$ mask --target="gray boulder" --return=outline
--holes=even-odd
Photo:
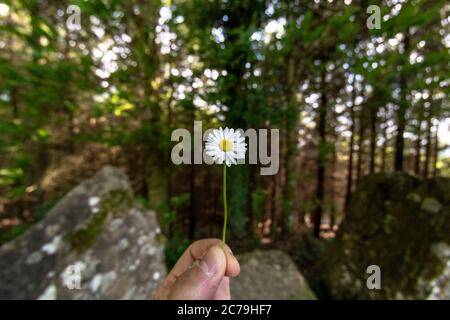
[[[117,169],[110,167],[105,167],[92,178],[79,185],[63,198],[47,215],[44,219],[32,227],[21,237],[0,247],[0,299],[148,299],[166,273],[164,261],[164,241],[154,212],[143,209],[135,204],[129,182],[125,175]]]
[[[347,215],[335,239],[324,254],[326,269],[326,281],[333,298],[390,299],[450,299],[450,178],[440,178],[423,180],[403,173],[375,174],[365,179],[353,194]],[[380,269],[380,288],[375,287],[376,273],[368,267]]]
[[[315,300],[316,298],[305,279],[298,270],[295,264],[287,254],[278,250],[262,251],[256,250],[251,252],[243,254],[237,257],[240,263],[241,268],[241,272],[239,276],[231,280],[231,291],[232,299],[255,299],[259,300],[268,299],[287,299],[310,300]]]

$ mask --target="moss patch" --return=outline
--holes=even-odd
[[[336,239],[330,243],[324,256],[324,263],[327,267],[326,278],[327,285],[335,298],[351,299],[353,298],[396,299],[400,293],[402,297],[420,299],[428,297],[431,292],[431,282],[442,274],[446,265],[432,253],[431,247],[438,242],[450,243],[450,236],[448,227],[450,216],[448,191],[450,180],[438,179],[423,180],[401,173],[379,174],[368,177],[363,181],[353,195],[346,218],[340,229]],[[373,264],[380,266],[382,273],[382,289],[375,291],[368,290],[364,285],[359,287],[355,285],[357,280],[365,282],[367,276],[366,267]],[[349,281],[343,282],[342,268],[349,272]]]
[[[111,192],[102,200],[99,212],[93,214],[86,225],[80,229],[66,235],[66,240],[69,241],[71,249],[79,254],[92,247],[95,243],[103,228],[104,223],[110,214],[115,214],[120,211],[131,209],[133,203],[131,195],[123,190],[116,190]]]
[[[26,223],[25,224],[21,224],[16,226],[0,229],[0,246],[7,242],[11,241],[23,234],[31,225]]]

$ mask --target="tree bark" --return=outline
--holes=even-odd
[[[400,92],[401,90],[399,106],[397,112],[397,134],[396,139],[395,158],[394,167],[395,171],[402,171],[404,166],[404,134],[406,123],[406,115],[407,103],[406,99],[407,87],[407,76],[405,71],[405,67],[408,62],[408,55],[410,43],[409,36],[408,32],[405,32],[404,43],[403,64],[400,77]]]
[[[354,103],[356,94],[355,93],[356,89],[353,85],[352,98],[352,104],[350,108],[350,116],[351,120],[350,131],[349,156],[347,167],[347,183],[346,187],[345,208],[348,207],[352,190],[353,182],[353,163],[354,151],[355,129],[355,107]],[[353,82],[355,81],[353,78]]]
[[[318,155],[317,178],[316,198],[317,202],[314,214],[314,234],[316,237],[320,237],[320,228],[322,217],[324,201],[325,185],[325,180],[326,152],[325,150],[327,141],[326,140],[326,126],[325,126],[327,111],[327,99],[325,87],[325,77],[326,73],[324,70],[322,73],[321,86],[321,101],[319,107],[317,124],[319,140],[318,147]]]
[[[433,158],[432,170],[433,168],[432,176],[435,177],[437,176],[437,165],[439,154],[439,133],[438,135],[439,129],[439,121],[436,126],[434,138]]]
[[[332,207],[330,211],[330,218],[329,229],[332,230],[335,223],[336,217],[336,200],[338,196],[337,196],[336,191],[336,187],[335,183],[336,181],[335,173],[337,172],[337,161],[338,163],[337,154],[337,150],[336,143],[337,145],[338,138],[336,134],[336,132],[333,128],[333,137],[334,145],[332,153],[331,170],[331,180],[330,197],[333,202]]]
[[[246,225],[247,235],[251,238],[255,237],[254,236],[254,215],[256,214],[253,210],[253,201],[252,196],[255,190],[255,166],[250,166],[249,171],[249,181],[248,185],[249,191],[247,194],[247,204],[246,202],[247,210],[247,218]]]
[[[421,154],[421,149],[422,131],[422,127],[424,109],[422,104],[418,112],[418,122],[416,134],[415,155],[414,171],[416,175],[420,175]]]
[[[381,160],[380,171],[383,172],[386,170],[386,162],[387,142],[387,134],[388,122],[386,121],[387,117],[387,109],[386,111],[386,117],[383,126],[382,134],[383,138],[383,143],[381,149]]]
[[[193,164],[189,167],[191,168],[190,173],[190,181],[189,185],[190,193],[190,197],[189,218],[189,229],[188,233],[190,241],[191,240],[193,240],[195,236],[196,222],[196,217],[195,210],[196,212],[195,199],[195,165]]]
[[[377,111],[376,109],[373,105],[372,108],[370,118],[370,150],[369,155],[370,153],[369,160],[370,158],[369,167],[369,173],[374,175],[375,171],[375,167],[376,147],[377,127],[376,129],[377,123]]]
[[[426,139],[425,154],[425,158],[423,171],[423,175],[426,179],[429,175],[429,170],[431,159],[431,155],[432,135],[432,113],[431,104],[428,109],[427,119],[426,126]]]
[[[360,182],[362,175],[362,169],[364,154],[364,149],[365,129],[365,125],[364,114],[362,108],[361,108],[359,112],[359,116],[358,143],[358,154],[356,179],[356,181],[357,186]]]
[[[296,167],[296,159],[298,152],[298,131],[299,113],[298,111],[294,86],[296,80],[295,73],[295,59],[294,52],[290,54],[288,62],[288,72],[286,88],[286,95],[287,109],[285,117],[286,129],[286,143],[285,166],[285,179],[283,189],[283,205],[282,228],[282,235],[288,235],[292,232],[291,219],[293,208],[293,202],[295,191],[297,178]]]
[[[270,232],[273,239],[276,238],[277,234],[276,210],[277,203],[276,198],[277,175],[273,175],[272,177],[271,196],[270,216],[271,220],[271,228]]]

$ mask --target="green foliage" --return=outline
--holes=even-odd
[[[323,163],[325,163],[329,158],[333,151],[335,147],[333,143],[321,141],[318,146],[318,153],[319,161]]]
[[[20,168],[4,168],[0,170],[0,185],[8,185],[15,184],[20,181],[20,180],[23,176],[23,170]]]
[[[172,268],[183,253],[188,247],[190,243],[189,239],[177,233],[173,236],[169,238],[166,244],[165,251],[165,260],[166,264],[169,269]]]
[[[188,192],[180,195],[171,197],[168,201],[164,201],[157,204],[157,210],[159,217],[159,221],[163,230],[165,234],[169,234],[169,230],[176,220],[176,214],[178,209],[184,206],[189,203],[190,197],[191,196]]]
[[[255,190],[252,194],[252,211],[255,218],[259,220],[262,220],[264,211],[263,207],[267,197],[267,192],[264,190]]]

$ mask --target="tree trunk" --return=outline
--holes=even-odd
[[[362,169],[364,154],[364,147],[365,131],[364,114],[362,108],[361,108],[359,112],[359,119],[358,146],[358,150],[357,171],[357,175],[356,180],[357,180],[356,184],[359,185],[362,175]]]
[[[255,166],[250,166],[249,171],[249,183],[248,185],[249,191],[247,194],[247,204],[246,202],[247,210],[247,219],[246,224],[247,234],[249,238],[253,238],[254,236],[254,223],[255,225],[254,218],[255,212],[253,212],[253,201],[252,196],[254,192],[255,188]]]
[[[18,119],[19,117],[19,106],[18,87],[15,85],[11,87],[11,91],[10,93],[11,97],[12,115],[14,119]],[[9,59],[12,65],[14,63],[16,55],[14,50],[13,49],[13,42],[14,42],[13,38],[14,37],[9,34],[8,33],[7,44],[6,48],[8,48],[9,52]],[[13,24],[12,13],[14,12],[13,3],[10,3],[10,9],[7,18],[7,24],[8,26]]]
[[[356,94],[355,93],[356,88],[353,85],[352,100],[352,104],[350,108],[350,115],[351,121],[350,130],[351,136],[350,134],[349,151],[349,157],[347,167],[347,180],[346,191],[345,204],[345,208],[347,208],[349,203],[352,190],[353,180],[353,161],[354,151],[355,129],[355,107],[354,103]]]
[[[271,196],[270,216],[271,220],[271,231],[270,229],[272,239],[275,239],[277,235],[277,231],[276,212],[276,207],[277,203],[276,198],[277,175],[273,175],[272,177]]]
[[[331,169],[331,180],[330,197],[333,202],[332,207],[330,211],[330,218],[329,229],[332,230],[335,222],[336,214],[336,200],[337,196],[336,191],[336,184],[335,186],[336,179],[335,175],[337,172],[337,152],[336,143],[338,140],[335,130],[333,130],[333,137],[334,145],[332,154]]]
[[[395,158],[394,167],[395,171],[402,171],[404,166],[404,134],[406,123],[406,115],[407,103],[406,99],[407,89],[407,76],[405,71],[405,67],[408,62],[409,42],[409,37],[408,32],[405,35],[404,42],[403,65],[401,72],[400,79],[400,87],[401,93],[399,105],[397,112],[397,131],[395,153]]]
[[[421,152],[422,129],[422,127],[424,109],[422,104],[418,113],[418,122],[416,136],[415,152],[415,156],[414,171],[416,175],[420,175]]]
[[[375,173],[375,160],[376,152],[375,154],[376,148],[376,142],[377,132],[376,128],[377,124],[377,112],[376,108],[372,106],[373,109],[371,110],[370,121],[370,154],[369,171],[370,175]]]
[[[283,205],[282,228],[282,234],[287,235],[291,233],[291,219],[293,208],[293,200],[295,192],[297,178],[296,167],[297,148],[299,112],[298,112],[295,92],[294,87],[295,81],[295,77],[294,73],[295,69],[295,60],[293,55],[291,55],[288,64],[288,74],[286,94],[287,110],[285,119],[286,127],[286,144],[285,167],[285,179],[283,189]]]
[[[429,170],[431,159],[432,134],[432,113],[431,104],[428,110],[427,120],[426,127],[426,139],[425,154],[425,158],[423,171],[423,175],[426,179],[429,175]]]
[[[322,74],[321,85],[321,100],[318,112],[318,117],[317,126],[319,139],[318,148],[318,155],[317,178],[316,198],[317,202],[316,207],[314,214],[314,234],[316,237],[320,237],[320,228],[322,217],[324,201],[325,176],[326,156],[326,125],[327,100],[325,86],[325,77],[326,73],[324,70]]]
[[[438,135],[439,129],[439,121],[436,126],[436,129],[434,137],[433,159],[432,168],[433,169],[432,176],[435,177],[437,176],[437,165],[439,154],[439,133]]]
[[[195,236],[196,222],[196,217],[195,210],[196,212],[195,199],[195,166],[193,163],[190,167],[190,181],[189,185],[190,193],[190,197],[189,218],[189,227],[188,231],[189,239],[193,240]]]
[[[385,119],[382,133],[383,137],[383,142],[381,152],[381,164],[380,168],[381,172],[384,172],[386,169],[386,161],[387,143],[387,133],[388,123]],[[387,119],[387,114],[386,117]]]

